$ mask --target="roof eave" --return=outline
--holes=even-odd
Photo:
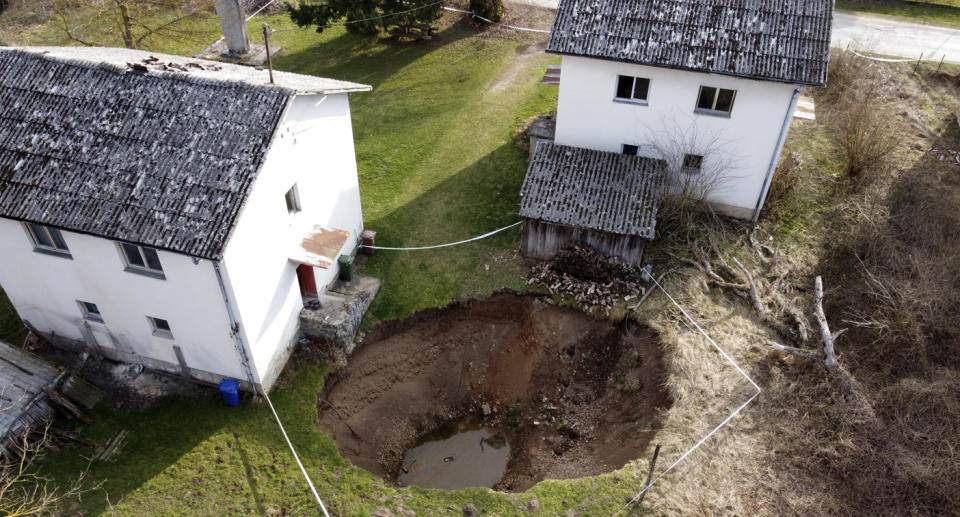
[[[297,91],[296,94],[318,94],[323,95],[347,93],[366,92],[372,91],[372,86],[366,85],[362,85],[362,87],[357,87],[333,89],[328,89],[317,91]]]

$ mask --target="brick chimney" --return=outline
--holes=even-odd
[[[240,55],[247,54],[250,50],[249,38],[247,32],[245,16],[239,0],[215,0],[215,9],[220,21],[221,26],[229,52],[234,55]]]

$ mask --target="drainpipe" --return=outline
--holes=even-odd
[[[258,395],[254,377],[240,332],[239,325],[235,317],[225,286],[219,266],[219,262],[211,261],[213,265],[227,312],[229,321],[231,326],[231,330],[240,359],[255,397]]]
[[[764,181],[763,187],[756,206],[752,220],[753,222],[757,221],[769,191],[778,161],[781,152],[801,93],[803,87],[798,87],[794,91],[790,105],[786,113],[780,134],[768,168],[768,172]]]

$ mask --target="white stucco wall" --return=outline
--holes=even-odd
[[[742,209],[743,213],[732,215],[749,216],[757,204],[796,87],[792,85],[578,57],[563,56],[555,142],[561,144],[620,153],[622,144],[639,145],[641,155],[662,158],[664,142],[698,142],[692,154],[703,154],[702,149],[724,149],[719,153],[705,153],[704,170],[717,170],[718,163],[730,164],[724,178],[710,193],[708,200],[717,204]],[[694,113],[700,85],[737,90],[730,118]],[[647,106],[614,101],[618,74],[650,79]]]
[[[262,169],[240,214],[224,255],[223,266],[231,297],[234,303],[245,342],[250,349],[257,374],[266,386],[272,384],[290,353],[298,326],[302,301],[294,263],[289,262],[290,250],[303,238],[303,227],[313,224],[350,231],[351,235],[341,253],[352,253],[363,227],[351,121],[347,94],[329,95],[302,95],[295,97],[279,127]],[[287,212],[284,196],[293,184],[297,185],[302,210],[294,215]],[[315,268],[317,285],[320,290],[337,278],[336,263],[330,269]]]
[[[34,252],[34,245],[20,222],[0,218],[0,243],[4,244],[0,264],[0,282],[20,316],[41,331],[76,340],[83,339],[78,323],[83,319],[77,300],[96,303],[102,315],[104,323],[89,322],[100,347],[111,349],[118,348],[110,334],[118,340],[120,352],[131,352],[174,365],[179,365],[172,345],[180,346],[188,367],[224,376],[245,379],[229,330],[228,318],[211,263],[203,259],[195,265],[189,256],[157,250],[166,279],[158,279],[124,271],[125,265],[115,241],[67,231],[61,231],[73,259]],[[164,319],[169,322],[174,340],[155,336],[146,316]]]

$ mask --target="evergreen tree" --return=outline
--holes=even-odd
[[[311,3],[302,2],[297,6],[288,5],[288,11],[293,21],[300,27],[315,25],[317,32],[321,32],[330,25],[344,22],[348,32],[356,34],[374,35],[393,26],[405,31],[416,24],[428,24],[438,19],[442,13],[443,3],[436,0],[325,0]]]

